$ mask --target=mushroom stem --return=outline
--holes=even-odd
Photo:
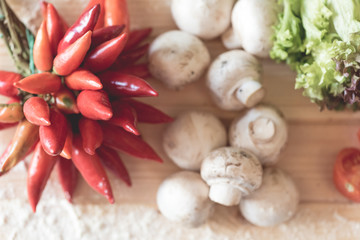
[[[242,102],[245,106],[249,108],[254,106],[255,105],[263,98],[265,94],[265,90],[259,81],[257,81],[251,78],[247,78],[242,80],[243,83],[241,85],[237,90],[236,92],[236,96],[240,102]]]
[[[240,190],[234,187],[229,184],[223,183],[215,183],[210,186],[209,198],[213,201],[220,204],[227,206],[231,206],[239,204],[242,196],[242,194]]]
[[[224,46],[228,49],[238,49],[242,48],[242,44],[241,40],[238,35],[237,36],[234,32],[234,29],[231,27],[228,29],[222,34],[221,39]]]
[[[264,143],[268,142],[272,140],[276,133],[276,127],[274,122],[272,119],[265,117],[260,117],[251,122],[249,122],[249,130],[251,137],[254,142],[260,142]]]

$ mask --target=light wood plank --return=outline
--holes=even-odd
[[[166,156],[161,146],[163,132],[167,125],[140,125],[144,137],[166,161],[162,164],[137,159],[122,155],[133,180],[133,187],[129,188],[109,173],[117,203],[113,206],[109,205],[103,197],[97,194],[81,181],[75,195],[74,206],[67,205],[64,199],[55,173],[46,188],[39,206],[40,212],[50,214],[61,219],[61,211],[51,208],[63,208],[85,217],[97,216],[101,213],[108,219],[112,219],[114,228],[136,238],[141,232],[158,240],[164,232],[175,239],[182,234],[192,234],[194,239],[203,236],[212,236],[216,239],[232,238],[259,239],[356,239],[360,233],[360,205],[351,203],[337,192],[332,183],[332,166],[339,150],[346,146],[358,147],[359,143],[355,136],[359,126],[358,121],[360,113],[346,112],[341,113],[326,111],[320,113],[318,107],[302,96],[301,90],[294,90],[294,82],[295,74],[287,66],[263,59],[263,79],[267,92],[265,102],[278,106],[284,113],[289,123],[289,139],[286,148],[281,156],[278,166],[287,171],[294,179],[300,191],[301,201],[300,210],[292,221],[274,228],[258,228],[247,223],[240,217],[236,208],[217,207],[215,214],[206,226],[193,230],[179,227],[176,233],[169,232],[172,225],[156,212],[155,194],[161,181],[169,175],[179,170]],[[30,208],[26,203],[26,166],[21,164],[11,172],[0,179],[0,210],[8,215],[0,217],[0,237],[11,231],[18,231],[19,236],[26,236],[31,229],[25,225],[44,224],[50,228],[50,224],[42,222],[41,218],[30,214]],[[148,80],[161,95],[157,98],[148,98],[143,100],[154,105],[175,117],[180,113],[192,109],[199,109],[213,112],[228,126],[231,121],[240,112],[227,112],[219,109],[213,104],[204,79],[189,85],[181,91],[167,90],[158,80],[152,79]],[[154,27],[152,38],[165,31],[176,28],[169,10],[170,0],[129,0],[132,28]],[[53,1],[70,24],[74,21],[87,1],[83,0],[71,1]],[[0,44],[0,70],[15,70],[13,63],[1,41]],[[210,50],[212,59],[225,50],[218,39],[206,43]],[[19,223],[13,223],[10,218],[17,206],[23,208],[28,217]],[[149,214],[156,214],[151,224],[162,227],[163,231],[159,231],[157,236],[144,222]],[[139,225],[143,227],[142,232],[126,225],[126,221],[134,221],[135,214],[139,219]],[[90,233],[94,233],[89,226],[83,226],[79,218],[76,223]],[[16,224],[25,228],[20,230]],[[5,142],[10,139],[0,139]],[[114,212],[122,216],[117,216]]]

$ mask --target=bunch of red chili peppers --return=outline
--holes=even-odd
[[[171,117],[144,103],[131,99],[131,97],[140,97],[157,96],[157,92],[143,79],[149,76],[147,65],[135,63],[147,52],[148,44],[138,46],[150,34],[151,28],[129,32],[129,19],[126,0],[91,0],[88,6],[76,22],[69,28],[51,3],[42,2],[43,21],[37,33],[33,48],[33,60],[39,73],[24,77],[16,73],[0,71],[0,94],[13,98],[9,103],[0,105],[0,129],[18,125],[12,141],[0,159],[0,175],[7,172],[34,150],[28,171],[27,187],[29,201],[34,212],[51,172],[55,165],[60,182],[66,197],[70,202],[76,185],[78,170],[90,186],[108,199],[111,204],[114,200],[111,187],[103,166],[108,167],[128,185],[131,185],[129,175],[116,150],[124,152],[136,157],[162,162],[161,158],[156,153],[141,137],[136,126],[137,122],[154,123],[162,123],[172,121]]]

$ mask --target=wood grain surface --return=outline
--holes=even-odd
[[[286,149],[281,155],[278,166],[288,172],[294,179],[299,189],[301,201],[299,211],[295,217],[287,223],[273,228],[260,228],[252,226],[243,220],[236,208],[217,207],[214,215],[206,225],[195,230],[178,227],[180,233],[168,232],[169,239],[187,239],[191,236],[203,236],[201,231],[213,231],[209,238],[216,239],[360,239],[360,205],[350,202],[337,192],[332,182],[332,167],[339,149],[349,146],[360,147],[360,143],[356,140],[356,132],[360,127],[360,113],[319,111],[318,107],[302,96],[301,90],[294,90],[294,81],[295,75],[287,66],[263,59],[263,80],[267,93],[264,102],[273,104],[282,110],[287,119],[289,127],[289,137]],[[167,125],[148,125],[144,124],[139,126],[143,136],[166,161],[162,164],[136,159],[126,155],[122,155],[133,180],[133,186],[129,189],[109,172],[117,204],[109,206],[104,199],[92,190],[82,181],[75,194],[74,207],[82,207],[90,205],[100,208],[127,208],[136,210],[135,206],[145,207],[145,211],[156,211],[156,191],[163,178],[179,170],[166,156],[162,148],[162,134]],[[192,109],[199,109],[213,112],[228,126],[231,121],[240,112],[228,112],[220,110],[213,104],[203,79],[187,86],[180,91],[167,90],[156,78],[148,80],[160,94],[158,98],[145,99],[175,118],[179,113]],[[169,10],[170,0],[128,0],[131,14],[131,28],[154,27],[152,38],[163,32],[176,28]],[[4,209],[18,201],[26,201],[26,166],[22,164],[0,179],[0,209]],[[65,18],[74,20],[86,1],[53,1]],[[49,198],[63,201],[63,196],[54,173],[41,199],[40,207],[46,205]],[[0,70],[15,70],[13,63],[1,41],[0,46]],[[16,234],[8,238],[1,237],[12,231],[11,221],[0,220],[0,239],[19,239]],[[218,39],[206,43],[213,58],[225,50]],[[162,218],[158,216],[164,223],[164,228],[175,227]],[[133,236],[125,239],[143,239],[134,231]],[[25,205],[24,211],[30,211],[30,207]],[[125,220],[131,215],[124,214]],[[10,139],[0,139],[6,142]],[[188,238],[184,234],[189,233]]]

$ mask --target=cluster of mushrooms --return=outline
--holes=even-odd
[[[213,114],[201,111],[188,111],[178,116],[174,122],[170,124],[164,133],[163,146],[168,157],[183,170],[172,175],[165,179],[158,189],[157,202],[160,212],[168,219],[192,227],[196,227],[204,223],[213,213],[215,204],[227,206],[237,206],[245,219],[257,226],[274,226],[291,218],[297,210],[299,195],[293,180],[281,170],[273,166],[279,160],[279,155],[287,140],[287,125],[282,113],[273,106],[263,104],[259,104],[266,94],[261,82],[261,66],[256,57],[267,57],[271,47],[270,38],[274,19],[268,16],[276,15],[276,0],[243,0],[235,2],[235,0],[173,0],[171,7],[173,17],[180,30],[172,30],[157,37],[149,48],[149,67],[152,75],[171,89],[181,89],[185,85],[206,76],[207,85],[217,106],[221,109],[240,112],[239,116],[231,122],[228,132],[220,120]],[[204,40],[214,39],[221,36],[226,48],[241,48],[245,50],[234,49],[221,54],[211,63],[210,53],[200,38]]]

